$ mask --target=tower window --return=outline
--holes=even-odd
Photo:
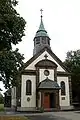
[[[65,82],[63,81],[61,81],[61,95],[65,95],[66,94],[65,89]]]
[[[40,38],[37,38],[36,40],[36,44],[40,44]]]
[[[46,38],[44,37],[42,37],[42,43],[45,44],[46,44]]]
[[[26,95],[31,95],[32,93],[32,85],[31,80],[27,80],[26,83]]]

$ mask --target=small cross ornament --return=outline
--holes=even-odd
[[[46,60],[48,56],[47,55],[46,53],[44,56]]]

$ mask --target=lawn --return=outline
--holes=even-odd
[[[29,120],[29,119],[25,117],[13,116],[0,116],[0,120]],[[0,112],[3,111],[4,111],[4,104],[0,104]]]
[[[16,116],[0,116],[0,120],[30,120],[28,118]]]
[[[4,104],[0,104],[0,112],[3,111],[4,111]]]

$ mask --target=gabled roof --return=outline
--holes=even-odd
[[[22,68],[20,68],[20,73],[22,71],[28,66],[36,59],[45,51],[47,51],[58,64],[67,72],[69,72],[69,70],[67,68],[57,56],[47,47],[44,47],[43,49],[36,54],[30,59],[26,62]]]

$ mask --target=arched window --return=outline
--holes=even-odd
[[[66,94],[65,91],[65,82],[63,80],[61,83],[61,95],[65,95]]]
[[[26,83],[26,95],[31,95],[32,93],[32,85],[31,80],[27,80]]]
[[[36,44],[40,44],[40,38],[37,38],[36,40]]]
[[[44,37],[42,37],[42,44],[46,44],[46,38]]]

